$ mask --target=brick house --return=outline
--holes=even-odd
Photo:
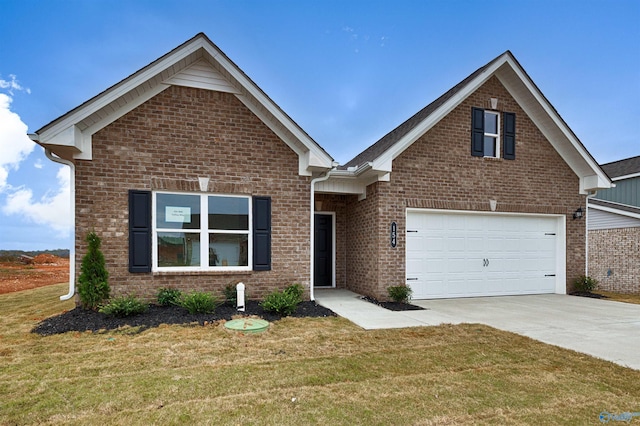
[[[599,280],[599,289],[624,293],[640,293],[640,156],[604,164],[601,166],[614,183],[615,187],[599,191],[595,196],[588,199],[588,269],[589,275]]]
[[[85,253],[84,235],[91,229],[101,236],[113,291],[152,298],[161,286],[220,292],[227,283],[245,282],[250,297],[259,298],[272,290],[296,282],[304,285],[311,300],[317,287],[344,288],[383,299],[389,285],[410,284],[417,298],[456,297],[509,294],[566,293],[568,282],[586,270],[586,221],[574,217],[585,209],[588,192],[610,187],[611,181],[508,51],[487,64],[341,167],[202,33],[31,135],[52,160],[72,166],[76,261]]]

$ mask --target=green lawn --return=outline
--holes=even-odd
[[[199,326],[165,326],[140,333],[130,329],[101,333],[75,333],[46,337],[30,334],[31,329],[40,319],[73,307],[71,302],[58,302],[58,296],[66,291],[64,284],[0,296],[0,424],[100,424],[104,425],[193,424],[353,425],[458,424],[599,424],[598,416],[601,411],[616,413],[640,411],[640,372],[481,325],[440,326],[397,330],[364,331],[341,318],[287,319],[273,323],[268,333],[246,336],[226,331],[221,325]]]

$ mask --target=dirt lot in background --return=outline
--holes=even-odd
[[[69,259],[57,257],[52,255],[42,254],[33,258],[33,263],[29,264],[25,264],[18,261],[0,261],[0,294],[13,292],[66,282],[69,280]]]

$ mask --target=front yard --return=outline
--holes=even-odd
[[[29,332],[42,319],[73,307],[72,302],[58,302],[58,296],[66,292],[64,284],[0,295],[0,424],[347,424],[598,424],[599,413],[640,412],[640,372],[481,325],[444,326],[390,330],[364,331],[341,318],[290,318],[273,323],[265,334],[247,336],[226,331],[219,323],[203,326],[162,326],[141,332],[135,329],[93,333],[74,332],[44,337]]]

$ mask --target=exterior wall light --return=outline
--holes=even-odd
[[[573,214],[573,219],[581,219],[583,216],[583,211],[581,207],[579,207]]]

